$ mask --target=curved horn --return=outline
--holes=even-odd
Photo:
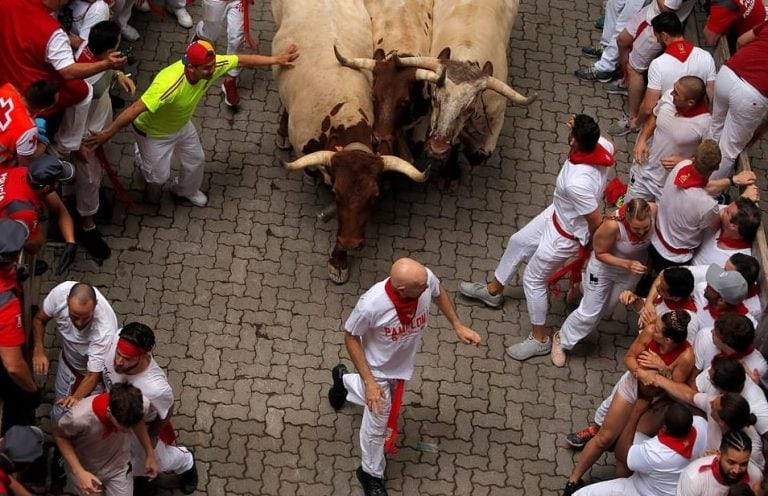
[[[438,58],[418,56],[410,57],[402,57],[394,56],[394,59],[397,65],[406,66],[419,67],[431,70],[437,72],[442,65]]]
[[[417,80],[426,81],[437,84],[438,86],[442,86],[445,80],[446,72],[444,66],[440,65],[437,71],[432,71],[428,69],[419,68],[416,70],[415,79]]]
[[[325,168],[330,167],[332,159],[335,153],[331,151],[318,151],[303,156],[292,162],[282,162],[285,168],[292,171],[304,169],[308,167],[320,167]]]
[[[381,158],[383,162],[383,171],[387,171],[398,172],[405,175],[416,182],[424,182],[428,176],[427,172],[421,172],[408,162],[396,156],[390,155],[383,155]]]
[[[537,99],[537,94],[534,94],[528,97],[522,95],[500,80],[493,77],[488,77],[487,84],[487,88],[497,92],[512,101],[514,104],[522,106],[527,106]]]
[[[334,47],[334,52],[337,59],[341,65],[351,68],[360,70],[361,69],[372,71],[374,69],[376,62],[374,59],[360,58],[353,58],[351,59],[344,57],[339,51],[335,44]]]

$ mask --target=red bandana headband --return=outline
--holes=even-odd
[[[118,338],[117,349],[123,355],[130,358],[134,358],[141,357],[145,355],[152,350],[146,350],[142,348],[131,343],[123,338]]]

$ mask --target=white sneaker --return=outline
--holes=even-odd
[[[185,198],[191,203],[195,206],[200,207],[205,207],[208,201],[208,197],[202,192],[199,190],[187,196],[182,197]]]
[[[173,14],[176,16],[178,24],[183,27],[188,29],[193,26],[193,22],[192,18],[188,12],[187,12],[186,8],[183,7],[178,9],[173,10]]]
[[[507,348],[507,354],[512,358],[519,361],[526,360],[532,357],[550,354],[551,348],[551,339],[547,337],[546,341],[542,343],[534,338],[532,334],[528,334],[530,335],[523,341]]]
[[[148,0],[136,0],[134,7],[137,11],[144,12],[148,12],[150,11],[150,7],[149,2]]]
[[[135,42],[140,38],[140,34],[138,32],[135,28],[131,26],[126,24],[121,31],[123,40],[130,42]]]

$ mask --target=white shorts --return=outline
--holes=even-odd
[[[639,72],[646,72],[651,62],[663,51],[663,47],[656,39],[651,25],[646,20],[646,9],[641,9],[627,24],[625,30],[632,36],[634,40],[628,59],[629,65],[635,70]]]

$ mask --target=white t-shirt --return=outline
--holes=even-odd
[[[655,229],[652,235],[652,243],[662,257],[672,262],[684,262],[692,257],[693,250],[699,246],[707,229],[713,225],[718,215],[718,204],[702,187],[680,188],[673,183],[679,171],[684,167],[691,164],[691,160],[683,160],[672,170],[666,180],[658,207],[657,221],[658,233]],[[659,232],[667,244],[677,249],[687,251],[681,254],[674,254],[666,248],[659,238]]]
[[[694,397],[694,402],[695,406],[703,411],[707,414],[707,444],[706,449],[719,449],[722,439],[722,432],[718,423],[711,415],[711,402],[717,398],[718,394],[711,394],[697,393]],[[765,460],[762,451],[762,439],[753,426],[749,426],[743,430],[752,441],[752,450],[750,460],[750,465],[754,465],[761,470],[765,464]]]
[[[693,427],[697,433],[691,458],[686,458],[660,442],[657,436],[630,447],[627,457],[627,465],[634,473],[631,478],[638,493],[645,496],[674,496],[680,474],[691,461],[696,459],[704,452],[706,444],[707,422],[703,417],[693,415]]]
[[[656,126],[653,134],[648,143],[648,160],[641,164],[634,162],[632,173],[636,181],[652,184],[656,195],[655,201],[660,201],[661,192],[668,174],[661,161],[665,157],[676,155],[686,157],[693,156],[697,147],[707,134],[711,120],[711,114],[707,113],[691,117],[685,117],[677,115],[677,109],[674,105],[671,90],[664,92],[654,108],[653,112],[656,117]]]
[[[72,48],[67,35],[62,29],[56,29],[50,38],[46,47],[46,56],[45,61],[53,66],[57,72],[75,63]]]
[[[84,40],[87,41],[92,27],[100,22],[109,20],[110,14],[109,6],[102,0],[98,0],[91,2],[84,0],[74,0],[69,3],[73,16],[72,33],[77,35]]]
[[[70,320],[67,300],[70,290],[78,282],[74,281],[66,281],[55,287],[43,301],[42,308],[45,314],[55,320],[58,342],[67,361],[77,371],[82,373],[87,372],[102,373],[104,366],[104,358],[112,338],[117,333],[118,325],[116,316],[107,299],[95,288],[97,300],[92,321],[82,330],[77,329]]]
[[[727,496],[730,488],[719,483],[712,474],[712,471],[703,467],[711,465],[717,455],[711,455],[695,460],[682,471],[677,488],[677,496]],[[749,479],[750,485],[756,482],[762,481],[762,473],[754,465],[749,463],[747,472]]]
[[[355,336],[361,337],[366,360],[373,376],[378,379],[399,379],[410,380],[413,373],[416,352],[419,348],[422,334],[427,328],[431,300],[440,295],[440,282],[431,270],[427,269],[427,278],[428,288],[419,296],[416,313],[410,325],[406,327],[401,324],[394,306],[385,291],[385,284],[387,280],[377,283],[361,296],[357,304],[345,324],[346,331]]]
[[[142,393],[150,402],[150,406],[144,421],[151,422],[159,415],[161,419],[166,419],[174,402],[174,395],[165,373],[152,357],[146,370],[134,375],[119,374],[115,371],[114,362],[119,335],[115,334],[104,359],[103,379],[107,390],[110,390],[115,383],[127,382],[140,389]]]
[[[713,358],[720,353],[713,341],[713,326],[707,328],[703,328],[697,334],[694,344],[695,366],[698,370],[704,370],[710,367]],[[744,365],[745,369],[750,371],[757,370],[761,377],[768,372],[768,364],[762,355],[758,350],[753,350],[750,354],[739,360]]]
[[[584,247],[589,243],[589,235],[588,224],[584,216],[591,213],[599,208],[603,193],[611,167],[582,164],[573,164],[570,160],[566,160],[557,177],[553,203],[559,225],[568,233],[577,238]],[[612,154],[614,153],[614,146],[606,139],[601,137],[598,143]]]
[[[747,376],[744,387],[740,393],[748,402],[750,407],[750,411],[756,416],[757,420],[755,427],[758,433],[765,434],[768,430],[768,402],[762,389]],[[711,381],[710,376],[711,366],[698,375],[696,379],[696,387],[700,393],[715,395],[720,392]]]
[[[683,76],[696,76],[706,83],[715,80],[717,69],[712,55],[708,52],[695,46],[684,62],[667,53],[662,54],[651,62],[648,71],[648,81],[647,88],[663,92],[672,91],[674,84]]]
[[[720,248],[717,243],[717,239],[721,234],[723,230],[719,229],[715,231],[709,230],[702,243],[696,251],[692,260],[692,265],[703,265],[708,266],[712,264],[717,264],[722,267],[732,255],[739,253],[747,255],[752,255],[751,247],[747,248],[734,249],[730,248]]]

